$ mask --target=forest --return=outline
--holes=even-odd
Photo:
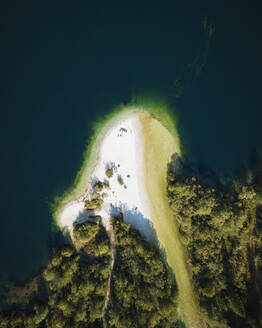
[[[116,261],[113,272],[112,280],[111,295],[109,307],[109,326],[113,328],[135,327],[149,327],[168,328],[175,327],[178,319],[176,310],[177,306],[177,288],[175,282],[170,275],[162,259],[159,251],[154,245],[149,243],[144,240],[138,231],[132,229],[131,226],[123,221],[123,216],[112,217],[116,246]]]
[[[262,326],[262,222],[262,179],[261,170],[256,170],[249,182],[245,184],[235,181],[233,188],[229,189],[220,187],[209,179],[182,167],[178,170],[178,163],[169,166],[167,189],[170,205],[174,213],[174,218],[178,225],[181,241],[185,248],[188,261],[188,269],[190,273],[195,291],[199,299],[202,314],[211,327],[238,327],[253,328]]]
[[[74,226],[70,239],[63,239],[63,243],[54,248],[48,264],[41,272],[24,286],[8,288],[2,299],[0,314],[0,328],[49,327],[102,328],[176,328],[185,326],[179,320],[178,290],[175,277],[165,261],[164,250],[154,243],[148,241],[126,221],[121,211],[119,215],[111,217],[112,230],[106,231],[102,224],[102,218],[96,215],[89,217],[88,221]],[[181,159],[177,159],[168,166],[167,183],[167,195],[179,232],[180,240],[184,247],[190,277],[200,308],[202,318],[206,328],[262,328],[262,179],[261,169],[254,169],[248,179],[234,180],[230,187],[218,183],[217,179],[208,177],[185,166]],[[88,202],[86,208],[98,205]],[[104,186],[97,185],[97,190]]]
[[[73,328],[126,327],[175,327],[177,319],[176,308],[177,289],[175,282],[171,277],[157,247],[144,240],[140,233],[123,221],[123,216],[121,215],[111,218],[114,229],[114,237],[116,246],[116,258],[112,273],[111,290],[108,308],[105,308],[108,286],[108,282],[112,258],[112,251],[108,235],[101,223],[101,217],[94,217],[94,222],[87,221],[81,224],[75,225],[72,236],[75,241],[76,248],[69,243],[54,249],[50,261],[38,278],[38,287],[31,295],[23,296],[6,294],[6,305],[0,314],[0,328],[40,327]]]
[[[27,299],[22,299],[20,304],[9,304],[9,310],[3,311],[0,317],[0,328],[10,327],[69,327],[86,327],[87,322],[89,328],[102,327],[102,320],[111,260],[111,253],[109,241],[106,233],[103,227],[97,223],[86,222],[80,226],[76,226],[73,232],[81,244],[81,250],[77,251],[71,244],[66,244],[61,247],[54,249],[51,260],[41,274],[41,289],[38,290],[39,295],[33,295]]]

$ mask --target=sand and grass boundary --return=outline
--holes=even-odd
[[[195,295],[187,264],[187,260],[185,251],[180,239],[177,223],[173,213],[169,205],[169,201],[167,195],[167,166],[171,159],[171,156],[175,153],[180,154],[180,146],[171,133],[150,115],[141,114],[140,119],[142,126],[142,132],[144,155],[144,181],[150,209],[150,218],[157,236],[160,247],[164,250],[167,262],[174,272],[179,291],[178,298],[178,310],[181,318],[188,328],[198,328],[202,327],[202,322],[200,314],[199,302]]]
[[[98,159],[99,147],[108,130],[119,120],[123,120],[132,114],[139,113],[147,113],[151,115],[165,126],[172,135],[180,149],[180,142],[177,130],[177,122],[172,110],[171,110],[169,106],[162,101],[150,98],[144,98],[139,100],[132,100],[128,105],[120,105],[116,107],[108,114],[97,119],[97,121],[93,124],[91,136],[88,141],[86,148],[83,153],[83,162],[79,171],[77,172],[76,177],[71,186],[70,186],[62,193],[56,195],[50,205],[54,221],[53,222],[55,229],[60,229],[59,220],[59,216],[63,208],[68,204],[81,198],[85,193],[87,191],[91,176]]]

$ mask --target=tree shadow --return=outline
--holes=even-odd
[[[117,166],[115,162],[111,161],[110,161],[106,163],[105,166],[105,171],[109,169],[114,169],[112,170],[117,171]]]
[[[126,223],[130,224],[133,229],[138,230],[143,237],[149,242],[153,243],[158,246],[158,241],[155,230],[153,226],[151,221],[147,218],[139,211],[137,207],[135,207],[131,209],[125,204],[120,204],[120,206],[116,207],[112,205],[110,207],[110,215],[113,216],[118,216],[119,214],[123,214],[123,218]]]
[[[251,152],[246,162],[240,163],[238,167],[235,170],[228,173],[227,176],[223,175],[219,175],[215,170],[209,167],[202,163],[197,164],[183,159],[176,153],[173,154],[169,163],[167,167],[167,172],[175,175],[179,175],[187,177],[194,177],[198,179],[201,184],[218,189],[219,190],[235,194],[235,183],[246,185],[254,184],[262,186],[262,157],[260,153],[254,148]]]
[[[167,179],[169,173],[173,173],[175,176],[194,177],[202,184],[223,191],[232,191],[231,183],[226,180],[222,180],[217,174],[214,170],[207,166],[202,163],[198,163],[198,164],[191,162],[183,160],[176,152],[171,157],[171,159],[167,166]]]
[[[234,172],[234,176],[240,183],[245,184],[249,184],[255,182],[256,184],[256,180],[257,180],[261,179],[262,173],[262,157],[256,149],[254,148],[250,153],[250,155],[247,161],[238,167]]]
[[[84,209],[81,213],[80,211],[76,219],[73,224],[73,227],[75,227],[75,226],[83,223],[87,221],[93,222],[90,218],[90,216],[94,216],[95,214],[93,210],[86,210]]]

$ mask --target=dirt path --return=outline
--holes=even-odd
[[[178,286],[179,294],[179,313],[187,328],[201,328],[207,326],[201,319],[198,301],[194,293],[187,267],[185,254],[179,238],[179,234],[176,222],[173,213],[169,207],[166,189],[166,182],[167,166],[172,154],[179,151],[178,147],[173,136],[168,131],[166,128],[150,115],[145,114],[141,114],[140,118],[143,128],[142,128],[144,148],[144,160],[145,180],[148,197],[151,209],[151,219],[159,240],[160,244],[165,250],[168,263],[174,272]]]
[[[113,228],[111,228],[109,232],[108,230],[108,235],[110,240],[110,244],[112,252],[112,261],[111,263],[109,276],[108,283],[107,293],[105,301],[104,309],[103,324],[103,328],[107,328],[108,326],[108,307],[110,299],[111,288],[112,274],[115,262],[116,256],[116,247],[114,237]]]
[[[256,252],[254,237],[255,232],[254,232],[256,224],[256,205],[250,205],[247,203],[243,206],[245,206],[247,210],[247,214],[249,218],[249,223],[248,242],[247,246],[248,256],[249,268],[252,278],[254,285],[254,294],[256,294],[256,297],[258,301],[258,304],[261,298],[262,292],[262,282],[257,263],[255,262]]]

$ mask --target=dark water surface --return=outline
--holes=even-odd
[[[1,275],[21,282],[40,270],[47,260],[53,236],[51,229],[52,218],[48,204],[56,193],[63,190],[71,184],[82,161],[82,155],[94,121],[120,103],[128,103],[132,97],[145,94],[161,95],[172,105],[179,120],[178,126],[185,155],[189,160],[205,164],[221,174],[229,174],[246,163],[252,151],[262,149],[261,110],[261,93],[262,59],[260,9],[255,3],[251,9],[238,1],[226,2],[203,2],[189,1],[182,7],[182,2],[171,1],[157,2],[99,2],[94,6],[89,1],[75,2],[43,1],[2,1],[0,5],[0,90],[1,193],[0,256]]]

